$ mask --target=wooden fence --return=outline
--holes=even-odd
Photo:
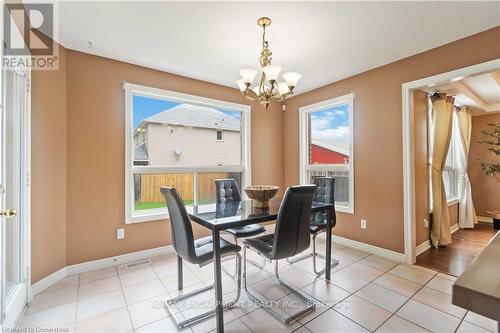
[[[178,173],[176,174],[148,174],[136,175],[139,179],[136,178],[136,196],[139,202],[163,202],[163,198],[160,192],[160,186],[168,186],[175,187],[179,192],[185,201],[190,201],[194,199],[194,175],[191,173]],[[215,189],[214,180],[216,179],[228,177],[228,173],[200,173],[198,176],[198,197],[200,201],[204,200],[208,200],[215,197]]]

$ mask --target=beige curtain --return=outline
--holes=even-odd
[[[463,106],[457,114],[458,118],[458,123],[463,151],[463,155],[459,157],[460,171],[460,180],[461,180],[459,192],[459,228],[473,228],[475,223],[477,225],[477,219],[472,198],[471,187],[470,181],[467,173],[468,157],[471,139],[472,127],[472,120],[471,109]]]
[[[453,103],[453,97],[448,97],[443,93],[439,94],[435,94],[431,96],[432,106],[432,121],[433,125],[432,142],[432,170],[431,174],[432,188],[432,226],[430,236],[433,246],[446,245],[451,243],[451,236],[447,201],[442,174],[443,172],[451,138]]]

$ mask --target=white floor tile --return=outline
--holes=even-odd
[[[376,333],[424,333],[428,331],[423,328],[412,323],[398,316],[395,315],[390,318],[378,329],[377,329]]]
[[[394,267],[398,265],[398,263],[394,261],[390,260],[375,255],[371,255],[367,257],[358,262],[365,265],[366,265],[379,270],[386,272]]]
[[[349,292],[325,280],[318,280],[313,283],[301,289],[303,291],[330,307],[350,296]]]
[[[229,333],[252,333],[252,332],[241,320],[237,319],[236,319],[224,325],[224,332]],[[216,330],[215,329],[210,332],[216,332]]]
[[[130,320],[129,315],[126,308],[121,308],[106,313],[77,322],[76,327],[77,332],[129,332],[133,329]]]
[[[133,325],[135,329],[164,318],[168,317],[168,313],[165,307],[165,301],[170,298],[167,294],[163,294],[128,306],[128,308]]]
[[[94,280],[80,284],[79,293],[79,299],[85,298],[89,297],[94,296],[108,292],[121,289],[122,288],[118,276],[113,276],[95,280]]]
[[[109,267],[93,271],[87,272],[80,274],[80,283],[90,282],[96,280],[109,277],[116,276],[118,275],[117,270],[115,266],[111,266],[113,267]]]
[[[245,324],[247,326],[255,333],[274,332],[272,333],[291,332],[299,327],[301,325],[297,322],[293,322],[288,325],[284,325],[280,322],[276,320],[273,316],[261,308],[240,318]]]
[[[419,284],[397,276],[387,273],[375,280],[374,279],[374,283],[397,292],[407,297],[413,296],[422,286]]]
[[[351,265],[350,265],[343,270],[343,271],[348,272],[362,279],[367,281],[371,281],[379,277],[384,274],[384,271],[356,262]]]
[[[335,310],[369,330],[372,331],[376,330],[378,327],[392,315],[392,313],[381,308],[357,296],[353,295],[344,301],[348,306],[343,307]]]
[[[451,302],[451,296],[449,295],[430,288],[424,287],[413,297],[413,299],[420,302],[452,315],[460,319],[464,317],[466,310],[457,306],[453,305]]]
[[[397,313],[397,315],[422,327],[431,331],[444,333],[447,332],[454,332],[461,320],[457,318],[438,310],[421,303],[413,300],[409,300]]]
[[[434,275],[405,265],[399,265],[389,271],[390,274],[398,276],[417,283],[423,285],[430,281]]]
[[[169,316],[166,318],[162,319],[152,323],[144,326],[135,330],[136,333],[154,333],[177,332],[192,332],[191,328],[188,327],[183,329],[177,329],[177,328],[174,323]]]
[[[364,286],[368,284],[369,282],[354,275],[344,270],[341,270],[331,275],[331,280],[330,282],[342,288],[343,289],[353,293],[360,289]]]
[[[169,275],[161,277],[160,279],[167,291],[173,291],[177,290],[177,286],[178,282],[177,274],[172,274],[174,275]],[[197,284],[201,283],[202,281],[193,273],[189,270],[187,269],[183,271],[183,286],[186,287]]]
[[[470,323],[466,321],[462,321],[462,322],[456,332],[457,333],[489,333],[492,331],[487,330],[475,325]]]
[[[450,279],[438,276],[436,276],[430,280],[426,285],[426,287],[431,288],[438,291],[443,292],[449,295],[453,294],[452,293],[452,286],[454,282]]]
[[[153,280],[137,284],[122,288],[123,290],[127,304],[132,304],[160,295],[164,294],[167,292],[160,280],[156,279],[157,280]]]
[[[378,306],[390,312],[394,312],[402,306],[409,298],[389,289],[383,287],[374,283],[371,283],[358,291],[355,295],[373,303]]]
[[[149,267],[128,271],[120,272],[119,276],[123,287],[125,287],[143,282],[150,281],[158,278],[156,274],[151,267],[147,266]]]
[[[17,327],[23,328],[32,327],[30,328],[41,327],[50,327],[54,328],[61,327],[69,325],[74,324],[76,320],[76,311],[77,305],[76,301],[71,303],[49,308],[45,310],[36,312],[31,314],[25,314],[21,319]]]
[[[52,307],[59,306],[65,304],[71,303],[77,301],[78,287],[72,287],[60,289],[53,291],[39,294],[34,297],[32,302],[26,311],[27,315],[38,311],[45,310]]]
[[[365,333],[369,332],[364,328],[353,321],[347,318],[341,314],[335,311],[330,309],[306,324],[305,323],[306,328],[313,332],[317,333],[346,332],[358,332]]]
[[[125,307],[125,300],[122,292],[123,291],[119,290],[83,299],[78,302],[77,317],[77,321],[79,321],[103,314],[104,313],[124,307]]]
[[[468,322],[476,325],[492,332],[496,332],[498,323],[493,320],[478,314],[468,311],[466,316],[465,316],[464,320]]]
[[[41,293],[45,293],[58,290],[60,289],[74,287],[78,287],[79,281],[79,275],[73,275],[64,278],[54,284],[41,292]]]

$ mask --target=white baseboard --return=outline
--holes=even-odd
[[[62,268],[37,282],[32,285],[32,294],[33,296],[39,293],[66,277],[112,266],[136,261],[161,255],[175,253],[172,246],[171,245],[165,246],[116,256],[67,266]]]
[[[430,240],[427,240],[417,246],[416,249],[416,256],[417,256],[429,249],[432,245]]]
[[[353,248],[362,251],[377,255],[384,258],[400,262],[405,262],[405,254],[383,248],[353,240],[339,236],[333,235],[332,241],[335,243]],[[321,233],[317,238],[326,239],[326,233]]]
[[[32,290],[31,291],[33,296],[40,293],[41,292],[47,288],[51,286],[60,280],[66,277],[66,267],[64,267],[38,281],[31,286]]]
[[[429,249],[432,245],[430,240],[427,240],[417,246],[416,249],[416,256],[417,256]],[[452,234],[457,231],[459,230],[458,222],[450,227],[450,231]]]
[[[477,220],[480,222],[493,223],[493,219],[494,218],[490,217],[477,216]]]

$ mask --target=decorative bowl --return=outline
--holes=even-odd
[[[275,196],[279,190],[279,186],[265,185],[254,185],[252,186],[247,186],[244,190],[248,197],[253,200],[253,208],[269,208],[269,200]]]

